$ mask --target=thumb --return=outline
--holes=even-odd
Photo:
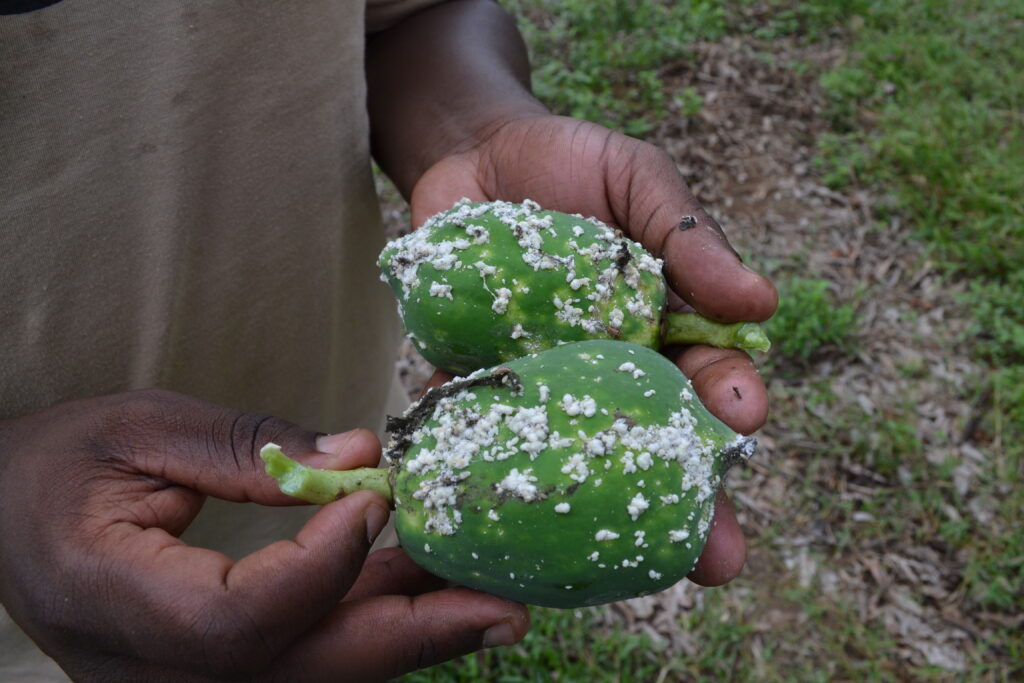
[[[777,292],[769,280],[744,265],[729,243],[718,223],[704,210],[688,188],[670,156],[652,145],[617,136],[621,144],[606,156],[604,169],[608,184],[617,178],[628,177],[627,191],[610,195],[610,210],[616,221],[649,251],[664,261],[665,276],[671,289],[700,313],[710,318],[725,321],[764,321],[772,315],[777,305]]]
[[[778,295],[771,282],[745,265],[730,245],[720,226],[696,201],[686,188],[675,199],[660,206],[652,220],[649,239],[665,263],[665,275],[671,289],[700,313],[710,318],[727,321],[763,321],[771,317],[777,306]]]

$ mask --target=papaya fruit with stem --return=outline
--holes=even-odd
[[[376,488],[392,500],[399,539],[409,556],[428,571],[454,582],[525,603],[566,608],[598,604],[649,594],[671,586],[691,571],[704,546],[714,512],[715,493],[729,466],[753,454],[755,440],[735,433],[706,410],[679,369],[653,349],[625,341],[591,340],[566,344],[470,374],[429,391],[400,417],[389,421],[388,468],[331,472],[300,466],[270,443],[261,454],[285,492],[322,504],[358,488]]]
[[[461,375],[564,343],[589,339],[611,339],[630,342],[657,349],[666,344],[704,344],[766,351],[771,345],[761,326],[754,322],[720,323],[695,313],[678,313],[666,311],[667,291],[660,262],[636,242],[596,219],[544,210],[529,200],[521,204],[501,201],[481,203],[462,202],[427,220],[422,227],[387,244],[378,260],[383,279],[392,287],[409,338],[423,357],[436,367]]]

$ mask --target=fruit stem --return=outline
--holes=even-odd
[[[724,479],[725,474],[736,464],[749,460],[755,454],[757,443],[755,438],[749,436],[737,435],[731,442],[725,445],[719,457],[718,475]]]
[[[280,490],[289,495],[311,503],[322,505],[359,490],[371,490],[383,495],[390,505],[393,505],[393,496],[386,469],[367,467],[348,470],[331,470],[312,468],[301,464],[285,455],[277,444],[269,443],[261,449],[260,454],[265,463],[266,472],[277,480]]]
[[[678,313],[668,312],[664,317],[663,344],[703,344],[723,348],[735,348],[768,351],[771,343],[760,324],[752,322],[722,323],[711,320],[697,313]]]

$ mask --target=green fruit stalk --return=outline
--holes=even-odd
[[[671,586],[691,571],[703,548],[713,515],[716,489],[730,465],[753,454],[754,440],[733,432],[705,409],[676,365],[648,347],[619,341],[594,340],[567,344],[458,379],[431,391],[389,426],[388,477],[396,511],[396,527],[403,547],[419,565],[439,576],[467,586],[526,603],[565,608],[599,604],[649,594]],[[309,469],[288,460],[272,443],[263,451],[268,470],[293,492],[314,491],[314,502],[326,502],[353,488],[355,480],[370,481],[366,469],[340,473]],[[318,479],[340,475],[346,480],[340,493]]]
[[[596,219],[543,210],[529,199],[522,204],[498,201],[485,203],[462,202],[428,220],[421,228],[388,244],[379,257],[382,277],[393,288],[407,333],[421,355],[437,367],[462,375],[567,342],[589,339],[616,339],[655,348],[674,343],[767,350],[770,343],[758,323],[721,324],[694,313],[666,313],[667,292],[660,261],[649,254],[642,246]]]

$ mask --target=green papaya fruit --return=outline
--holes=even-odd
[[[526,603],[565,608],[592,605],[649,594],[671,586],[690,572],[703,548],[714,511],[715,490],[730,465],[753,454],[754,440],[737,434],[704,409],[683,373],[655,350],[627,342],[594,340],[565,344],[435,388],[389,425],[388,478],[396,512],[396,527],[403,547],[418,564],[435,574],[464,585]],[[318,472],[292,462],[269,445],[263,458],[287,492],[321,502],[338,497],[316,483]],[[327,473],[349,477],[349,491],[355,478],[366,479],[366,470]]]
[[[499,201],[484,203],[461,202],[428,220],[421,228],[386,245],[378,260],[383,279],[393,288],[408,336],[424,358],[437,367],[463,375],[560,344],[588,339],[616,339],[658,349],[663,343],[704,343],[716,346],[767,349],[769,341],[757,323],[720,324],[696,314],[665,313],[667,293],[660,262],[639,244],[596,219],[543,210],[530,200],[520,204]]]

